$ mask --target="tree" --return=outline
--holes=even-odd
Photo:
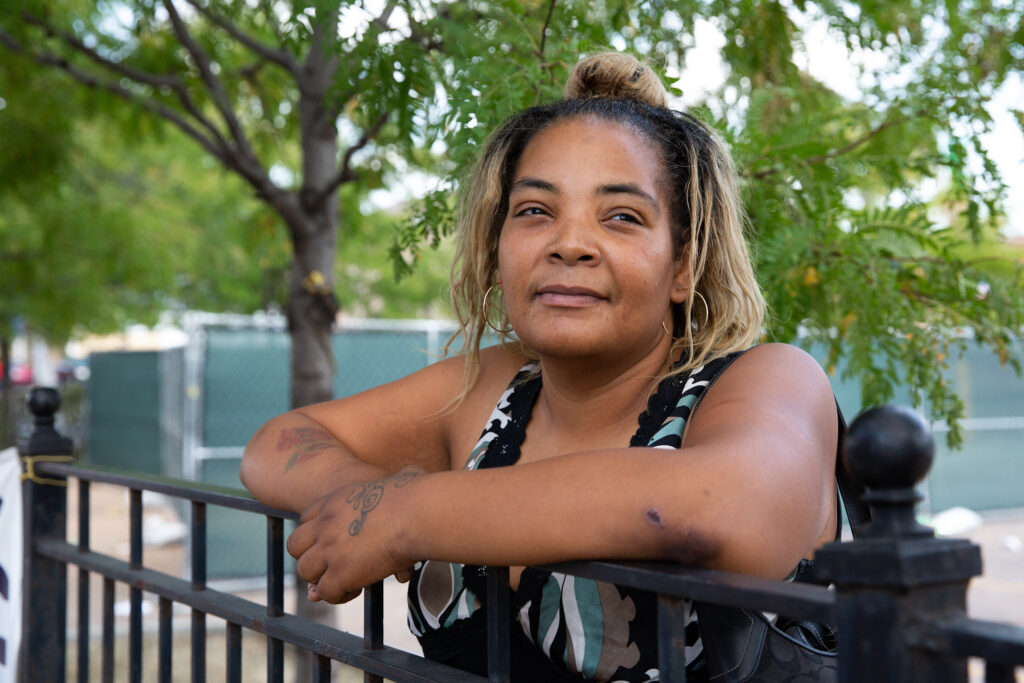
[[[296,407],[331,398],[334,368],[329,335],[339,307],[334,292],[335,254],[338,246],[339,188],[379,176],[390,166],[390,156],[400,152],[413,159],[414,132],[422,129],[416,115],[429,116],[443,72],[432,56],[438,48],[435,29],[424,29],[409,4],[391,0],[374,13],[361,3],[185,0],[128,0],[116,2],[12,0],[0,10],[0,43],[10,52],[42,67],[59,71],[92,93],[96,104],[137,124],[136,113],[143,112],[181,131],[221,166],[240,177],[285,226],[291,249],[285,310],[291,339],[291,406]],[[128,102],[128,108],[108,107],[112,98]]]
[[[0,26],[0,40],[9,50],[63,72],[91,90],[122,99],[178,128],[208,155],[244,180],[286,225],[293,253],[286,306],[293,343],[293,406],[330,398],[332,362],[328,337],[337,307],[332,292],[333,262],[337,238],[337,189],[355,179],[359,154],[387,123],[393,102],[387,97],[368,102],[358,99],[359,90],[334,85],[335,75],[346,72],[375,42],[372,37],[355,41],[347,64],[338,50],[338,9],[317,9],[301,4],[286,10],[271,2],[250,10],[246,3],[167,2],[90,3],[8,2]],[[288,179],[275,182],[271,170],[277,164],[286,169],[292,160],[301,170],[300,180],[292,186]],[[336,122],[344,112],[355,133],[341,155]],[[293,147],[279,145],[279,138],[293,135],[297,138],[298,158]],[[364,74],[359,86],[371,87],[378,74]]]
[[[870,402],[886,400],[897,382],[910,385],[936,416],[955,421],[962,408],[942,378],[942,367],[964,342],[952,330],[966,328],[1010,363],[1009,340],[1021,326],[1022,304],[1013,276],[995,283],[984,297],[977,296],[978,273],[958,248],[959,233],[935,225],[917,188],[923,179],[946,178],[973,240],[997,226],[1003,185],[980,140],[989,119],[984,107],[1008,75],[1022,72],[1022,8],[989,0],[794,3],[723,0],[656,1],[508,0],[419,4],[390,0],[374,10],[368,3],[182,0],[48,3],[8,2],[0,23],[0,40],[8,49],[63,72],[89,89],[123,99],[181,129],[210,156],[244,180],[284,223],[293,251],[286,308],[293,340],[293,405],[329,397],[331,362],[326,341],[335,308],[332,267],[338,236],[338,189],[361,178],[381,179],[396,158],[435,169],[447,179],[426,200],[391,249],[399,272],[415,264],[421,243],[435,244],[452,230],[452,194],[482,135],[510,111],[554,98],[579,54],[610,45],[634,52],[677,74],[695,43],[697,16],[721,30],[726,82],[691,108],[728,138],[743,176],[760,275],[774,312],[766,336],[826,345],[826,368],[844,355]],[[825,26],[847,49],[872,53],[860,70],[856,97],[842,97],[806,73],[808,26]]]

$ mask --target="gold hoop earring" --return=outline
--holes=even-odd
[[[694,296],[699,297],[703,304],[705,309],[705,319],[704,324],[708,324],[710,320],[710,312],[708,304],[705,298],[701,295],[699,291],[693,290]]]
[[[665,333],[669,336],[674,340],[675,339],[674,337],[663,320],[662,320],[661,324]]]
[[[482,312],[484,317],[484,321],[487,326],[496,333],[500,335],[510,334],[514,328],[510,326],[507,330],[503,330],[496,327],[492,324],[489,318],[488,299],[492,291],[497,284],[495,283],[490,286],[486,291],[482,303]]]

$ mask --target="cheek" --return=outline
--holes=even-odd
[[[663,296],[668,299],[674,286],[675,266],[670,256],[672,250],[649,245],[640,248],[636,254],[631,267],[633,274],[632,281],[638,289],[646,291],[652,300],[660,302]]]
[[[534,248],[529,242],[521,237],[506,236],[508,231],[504,231],[499,239],[497,254],[497,276],[503,288],[508,291],[522,284],[521,280],[531,261]]]

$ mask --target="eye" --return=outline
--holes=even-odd
[[[517,211],[513,216],[528,216],[547,215],[547,211],[541,207],[537,206],[528,206]]]
[[[642,225],[643,223],[642,219],[635,213],[628,211],[618,211],[609,216],[609,220],[630,223],[638,225]]]

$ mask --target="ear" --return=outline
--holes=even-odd
[[[689,269],[689,261],[685,256],[674,262],[675,270],[673,278],[673,284],[670,296],[671,301],[676,304],[681,304],[685,302],[691,285],[691,277]]]

